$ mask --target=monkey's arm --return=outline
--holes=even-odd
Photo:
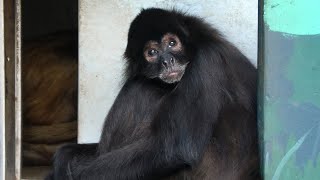
[[[97,159],[84,166],[80,166],[76,164],[71,164],[74,179],[115,179],[120,180],[133,179],[156,179],[171,175],[181,169],[193,166],[201,160],[205,147],[209,142],[212,130],[212,115],[216,114],[202,106],[204,100],[201,94],[194,95],[188,98],[182,97],[186,95],[178,92],[171,94],[164,98],[159,111],[154,117],[150,135],[139,140],[133,143],[100,155]]]
[[[108,115],[114,123],[120,122],[120,126],[128,117],[123,113],[119,113],[127,107],[138,107],[138,110],[133,110],[134,114],[142,119],[142,115],[148,112],[147,108],[156,108],[156,112],[151,119],[152,123],[149,129],[150,133],[137,140],[117,148],[113,148],[109,151],[104,151],[95,159],[87,163],[81,163],[75,160],[69,161],[70,171],[72,174],[73,179],[115,179],[119,180],[132,179],[155,179],[171,175],[181,169],[194,166],[201,160],[205,148],[209,143],[212,136],[214,122],[216,122],[221,108],[221,94],[222,90],[218,86],[220,82],[216,82],[212,77],[220,77],[223,75],[211,73],[220,71],[212,69],[214,66],[203,60],[195,61],[199,64],[192,64],[193,69],[186,72],[183,78],[172,92],[166,94],[160,98],[160,106],[154,106],[157,102],[157,98],[153,96],[152,90],[145,84],[141,84],[127,87],[127,92],[119,96],[115,103],[120,107],[114,106]],[[78,157],[73,155],[74,159],[81,159],[86,157],[84,156]],[[105,135],[103,135],[99,145],[103,144]],[[69,149],[61,149],[63,150],[59,153],[63,155],[65,151],[69,151]],[[150,100],[150,95],[155,101]],[[141,102],[140,99],[149,102]],[[108,148],[108,142],[104,147]],[[55,162],[59,162],[58,156]],[[111,132],[112,128],[107,131]],[[107,127],[112,127],[106,124]]]
[[[71,170],[71,165],[80,166],[85,164],[91,161],[96,157],[98,145],[97,143],[87,144],[70,144],[72,143],[64,145],[58,149],[54,156],[53,170],[49,173],[45,179],[46,180],[58,180],[63,179],[67,180],[69,179],[73,179],[72,176],[73,172]]]

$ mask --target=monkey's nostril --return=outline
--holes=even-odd
[[[167,69],[168,65],[168,62],[166,61],[162,61],[162,63]]]
[[[174,58],[172,56],[170,60],[171,64],[175,63],[174,62]]]

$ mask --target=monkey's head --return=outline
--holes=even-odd
[[[181,23],[183,23],[181,14],[175,12],[152,8],[140,11],[142,12],[132,21],[129,31],[127,47],[125,52],[125,56],[128,61],[127,73],[131,77],[137,75],[141,75],[151,79],[159,79],[166,83],[172,83],[179,82],[183,76],[183,75],[190,60],[187,40],[188,33]]]

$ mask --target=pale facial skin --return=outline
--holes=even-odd
[[[148,41],[145,46],[144,51],[144,57],[149,63],[162,64],[159,72],[157,75],[158,78],[167,83],[174,83],[180,81],[184,73],[188,63],[185,59],[180,59],[184,57],[184,49],[182,44],[180,40],[176,34],[167,33],[162,37],[160,42],[152,40]]]

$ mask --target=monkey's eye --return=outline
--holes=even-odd
[[[173,40],[169,42],[169,46],[172,47],[176,45],[176,41]]]
[[[148,55],[150,56],[154,56],[158,54],[158,51],[154,49],[152,49],[148,51]]]

